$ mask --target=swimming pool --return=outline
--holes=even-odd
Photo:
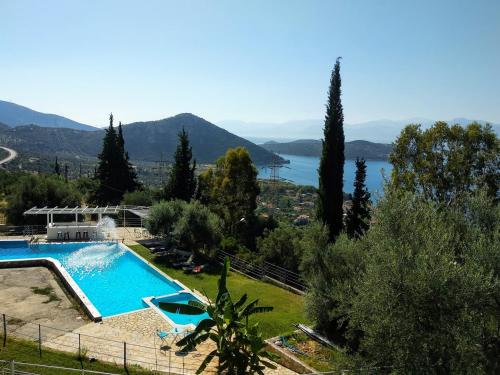
[[[209,318],[208,312],[203,312],[192,314],[183,314],[178,311],[173,311],[162,308],[161,304],[165,302],[168,303],[188,305],[190,301],[194,301],[200,303],[200,300],[194,296],[190,293],[181,291],[181,292],[175,294],[164,296],[157,297],[150,299],[150,303],[156,307],[161,313],[167,316],[169,321],[173,322],[177,325],[191,325],[195,328],[201,320]]]
[[[124,245],[110,242],[88,243],[79,243],[37,244],[29,246],[26,241],[0,241],[0,261],[5,260],[37,258],[53,258],[60,262],[65,269],[103,317],[124,313],[147,307],[142,298],[149,296],[160,296],[177,293],[186,288],[175,280],[169,279],[150,266]],[[178,324],[182,324],[182,322],[173,321]],[[176,317],[182,321],[181,316]]]

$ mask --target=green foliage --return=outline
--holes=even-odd
[[[77,179],[69,182],[75,187],[75,189],[81,193],[85,202],[89,202],[91,200],[92,196],[98,187],[99,184],[98,181],[92,178],[86,177],[81,177]]]
[[[392,173],[392,182],[395,187],[412,192],[421,192],[426,198],[438,201],[450,201],[463,192],[472,191],[482,186],[487,186],[489,195],[495,198],[500,184],[500,143],[490,126],[482,126],[474,122],[465,128],[458,125],[449,126],[444,122],[437,122],[429,129],[422,131],[419,125],[408,125],[402,132],[396,141],[389,159],[394,167]]]
[[[54,173],[59,176],[60,176],[61,173],[60,168],[60,164],[59,166],[57,155],[55,159],[54,169]]]
[[[220,242],[222,235],[220,218],[206,207],[197,201],[193,201],[189,203],[181,200],[163,201],[151,207],[149,216],[146,222],[146,226],[151,234],[161,236],[173,241],[186,250],[195,251],[203,249],[210,250],[216,247]]]
[[[427,373],[431,374],[452,373],[497,373],[500,368],[500,300],[500,282],[498,250],[500,246],[500,208],[482,193],[472,197],[462,197],[460,201],[447,206],[429,201],[417,196],[388,190],[376,211],[375,220],[376,224],[358,243],[363,243],[369,248],[365,261],[366,271],[356,284],[356,291],[351,297],[350,323],[364,334],[361,344],[362,363],[372,366],[394,366],[401,373]]]
[[[325,118],[323,146],[319,169],[319,183],[317,207],[317,218],[328,227],[330,241],[332,241],[338,236],[342,229],[343,225],[343,178],[345,157],[344,152],[343,109],[341,101],[341,93],[340,58],[338,58],[331,76],[329,94]]]
[[[193,201],[186,205],[179,219],[175,224],[173,235],[183,248],[193,251],[203,249],[209,250],[213,249],[220,243],[222,236],[222,227],[220,218],[206,207],[197,201]]]
[[[186,202],[178,200],[173,201],[162,201],[154,205],[150,208],[149,215],[145,223],[146,227],[151,234],[156,236],[165,237],[172,235],[174,230],[175,225],[179,220],[187,204]]]
[[[367,189],[365,184],[366,174],[366,165],[364,160],[358,158],[356,161],[356,172],[354,184],[354,189],[351,208],[347,211],[346,222],[346,231],[350,238],[358,238],[364,234],[369,228],[370,216],[370,194]]]
[[[280,266],[295,272],[298,272],[302,254],[302,246],[301,242],[303,231],[299,228],[284,224],[281,224],[280,226],[271,231],[265,231],[263,237],[258,238],[257,242],[257,246],[261,259]]]
[[[216,163],[215,169],[210,169],[200,176],[200,188],[197,194],[203,201],[208,201],[211,207],[224,221],[226,233],[238,239],[246,245],[253,248],[254,240],[256,199],[259,192],[259,186],[257,182],[257,171],[247,150],[241,146],[234,149],[228,149],[225,155],[219,158]]]
[[[119,204],[122,199],[125,192],[136,190],[139,186],[134,169],[130,163],[128,155],[125,150],[125,145],[123,137],[121,123],[118,128],[118,134],[113,126],[113,116],[111,113],[110,118],[110,124],[104,135],[102,151],[98,156],[99,162],[96,175],[99,184],[92,199],[96,203],[104,205],[111,204]]]
[[[349,240],[345,234],[340,235],[334,244],[329,243],[328,231],[325,227],[315,224],[305,234],[302,245],[304,249],[301,267],[302,275],[308,287],[306,298],[306,307],[308,316],[314,321],[318,330],[342,345],[347,345],[352,351],[357,349],[359,338],[359,332],[355,330],[348,331],[349,326],[350,300],[355,293],[354,286],[356,281],[362,276],[364,268],[364,243]]]
[[[226,282],[230,266],[227,257],[218,284],[218,293],[214,303],[210,302],[206,308],[209,318],[201,321],[193,332],[179,341],[177,345],[181,347],[184,352],[192,350],[205,341],[210,340],[215,343],[216,349],[209,353],[198,369],[197,374],[202,373],[214,358],[218,358],[217,372],[231,375],[256,374],[264,374],[265,367],[274,368],[276,366],[267,360],[276,358],[270,353],[265,350],[266,344],[259,330],[258,324],[249,324],[249,318],[254,314],[272,311],[272,307],[258,306],[258,299],[246,304],[247,294],[243,295],[237,302],[233,302],[231,295],[227,289]]]
[[[151,206],[153,203],[155,198],[154,196],[154,192],[148,189],[140,190],[130,192],[126,192],[123,197],[122,203],[123,205],[142,206]]]
[[[46,224],[46,216],[23,216],[24,212],[33,207],[43,207],[47,206],[52,207],[78,206],[81,202],[81,195],[72,184],[67,183],[62,179],[53,175],[27,175],[20,178],[17,183],[13,186],[11,195],[7,198],[8,202],[6,211],[8,223],[16,225],[25,224]]]
[[[174,157],[174,161],[165,189],[165,197],[167,200],[180,199],[188,202],[193,198],[196,188],[196,180],[195,176],[196,160],[191,163],[192,159],[192,148],[190,145],[187,132],[183,129],[178,135],[179,141]]]

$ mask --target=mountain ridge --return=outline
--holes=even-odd
[[[361,140],[356,140],[345,143],[345,156],[346,160],[354,160],[358,157],[363,158],[366,160],[388,160],[389,155],[392,150],[392,145],[377,143]],[[317,157],[321,156],[322,150],[322,141],[313,139],[305,139],[284,143],[266,143],[260,146],[270,151],[280,154],[288,154],[292,155]]]
[[[11,127],[14,127],[26,125],[35,124],[41,127],[46,127],[65,128],[89,131],[93,131],[98,130],[98,128],[72,120],[63,116],[50,113],[43,113],[15,103],[0,100],[0,122]]]
[[[310,119],[308,120],[297,120],[279,123],[251,122],[246,122],[238,120],[226,120],[217,122],[218,125],[236,134],[249,139],[254,139],[256,133],[261,140],[263,138],[285,142],[283,134],[287,135],[288,141],[295,139],[319,139],[323,137],[323,130],[324,120],[320,119]],[[345,141],[364,140],[376,143],[392,143],[400,133],[405,126],[412,123],[420,123],[423,128],[428,128],[437,121],[420,117],[401,120],[392,120],[388,119],[376,120],[352,124],[344,124]],[[483,125],[489,123],[497,134],[500,135],[500,124],[483,120],[472,120],[462,117],[458,117],[445,121],[449,124],[458,124],[463,126],[475,121]]]
[[[178,142],[177,134],[184,128],[188,132],[193,150],[193,155],[199,163],[213,163],[216,159],[224,154],[228,148],[240,146],[247,147],[255,164],[265,164],[271,162],[277,158],[273,153],[249,141],[235,135],[193,114],[186,113],[159,120],[139,122],[123,125],[123,133],[127,149],[131,159],[148,161],[171,160]],[[24,125],[12,128],[0,126],[0,140],[1,144],[11,147],[22,153],[68,156],[96,157],[101,150],[104,133],[104,129],[89,131],[65,128],[42,127],[35,125]],[[284,160],[278,157],[279,162]]]

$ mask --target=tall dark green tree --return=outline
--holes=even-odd
[[[346,220],[346,231],[350,238],[359,238],[368,230],[370,218],[370,194],[367,189],[365,184],[366,174],[366,164],[364,159],[357,158],[356,163],[356,171],[354,185],[354,189],[351,208],[348,210]]]
[[[165,196],[167,200],[178,199],[186,201],[190,201],[195,193],[196,185],[195,173],[196,165],[196,160],[192,160],[192,148],[190,144],[187,132],[184,129],[178,134],[179,142],[174,155],[174,160],[165,189]]]
[[[125,145],[122,132],[121,123],[117,133],[113,125],[113,116],[111,113],[110,118],[110,124],[105,133],[102,151],[98,156],[99,162],[96,174],[96,179],[100,182],[93,199],[96,203],[103,204],[120,204],[124,193],[128,191],[133,191],[137,189],[139,185],[136,179],[136,174],[129,162],[127,153],[125,151]]]
[[[317,210],[318,219],[328,227],[330,241],[334,241],[342,229],[343,223],[343,178],[345,157],[344,152],[343,110],[341,99],[340,58],[338,58],[333,69],[331,76],[328,101],[326,110],[322,154],[319,169],[319,182]]]
[[[137,175],[135,170],[130,161],[128,153],[125,148],[125,143],[123,135],[123,131],[121,121],[118,126],[117,143],[117,150],[118,148],[120,166],[119,169],[121,176],[122,185],[125,191],[130,192],[137,190],[141,186],[137,180]]]
[[[58,164],[58,160],[57,155],[55,159],[54,172],[59,176],[61,172],[59,162]]]

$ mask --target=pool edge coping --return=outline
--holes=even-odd
[[[16,259],[0,260],[0,268],[36,267],[39,266],[43,266],[52,269],[60,279],[68,291],[79,303],[83,308],[85,312],[92,321],[97,322],[102,321],[102,316],[98,310],[58,260],[50,257],[44,257],[42,258],[30,258]]]

